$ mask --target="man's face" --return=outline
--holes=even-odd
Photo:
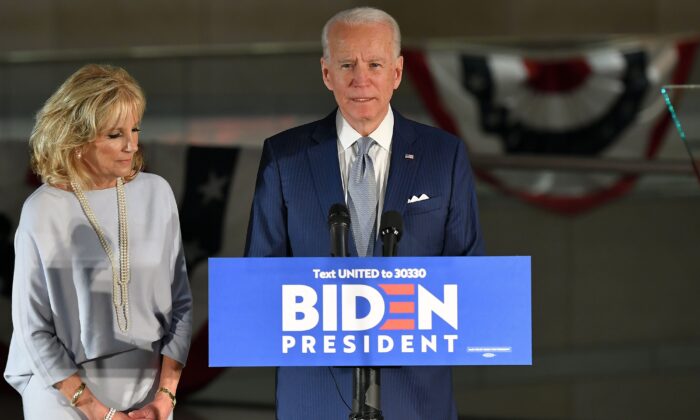
[[[386,115],[393,92],[401,83],[403,64],[403,57],[394,57],[392,29],[388,24],[379,23],[352,25],[337,23],[330,28],[328,36],[329,57],[321,59],[323,81],[327,88],[332,91],[342,114],[352,127],[362,135],[368,135],[376,129]]]

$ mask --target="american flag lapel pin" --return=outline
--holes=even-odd
[[[412,154],[407,154],[409,153],[405,154],[404,158],[407,159],[413,160],[414,159],[414,155]]]

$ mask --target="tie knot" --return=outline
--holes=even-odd
[[[358,148],[358,156],[368,155],[367,154],[368,152],[374,142],[373,138],[367,137],[362,137],[357,140]]]

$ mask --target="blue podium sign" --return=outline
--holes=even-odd
[[[370,366],[413,365],[527,365],[532,363],[530,257],[452,257],[328,258],[209,258],[209,366]]]

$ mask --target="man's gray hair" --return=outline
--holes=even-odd
[[[323,57],[327,60],[330,58],[329,43],[328,37],[330,29],[334,24],[341,23],[351,25],[382,23],[389,25],[393,33],[393,42],[394,56],[399,57],[401,49],[401,35],[398,23],[391,15],[379,9],[370,7],[358,7],[339,12],[330,18],[323,27],[322,34]]]

